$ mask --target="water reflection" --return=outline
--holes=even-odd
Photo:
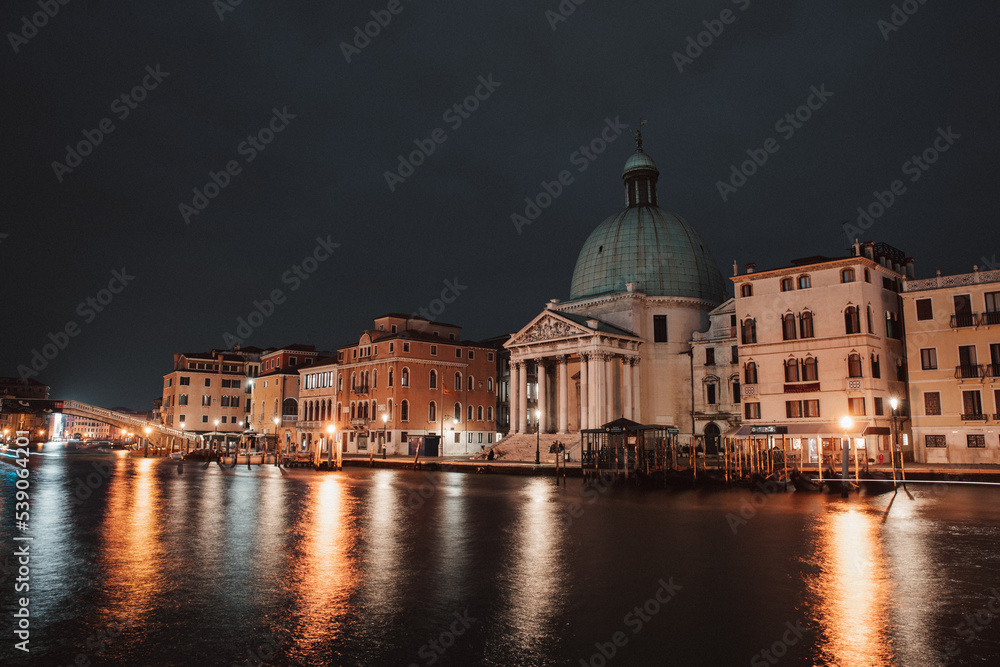
[[[514,545],[505,581],[510,582],[506,597],[510,635],[507,639],[513,651],[522,655],[538,655],[551,645],[554,634],[552,620],[562,605],[561,565],[563,534],[557,511],[557,505],[553,503],[555,490],[550,480],[536,477],[526,485],[524,502],[519,503],[519,516],[508,536]]]
[[[834,664],[840,667],[864,667],[893,664],[889,635],[889,564],[880,542],[881,513],[871,508],[841,506],[829,506],[828,511],[815,525],[817,540],[817,561],[821,571],[810,587],[816,601],[811,607],[820,628],[818,647],[825,664]]]
[[[391,481],[398,476],[391,470],[380,470],[374,474],[364,514],[365,552],[365,582],[363,594],[363,603],[366,609],[384,621],[400,610],[401,581],[399,572],[407,570],[407,563],[403,562],[399,537],[401,530],[406,531],[405,507]]]
[[[136,459],[131,461],[122,456],[111,462],[115,469],[108,482],[107,514],[100,530],[104,592],[108,600],[100,608],[107,617],[105,620],[139,627],[156,606],[155,599],[164,589],[163,564],[166,554],[161,538],[162,528],[159,509],[160,485],[156,479],[157,462],[151,459]]]
[[[299,523],[295,529],[300,537],[300,553],[292,555],[290,587],[296,604],[295,614],[298,626],[292,634],[294,638],[291,653],[296,657],[312,653],[333,642],[343,641],[348,625],[349,597],[358,584],[358,572],[352,553],[358,537],[353,525],[354,503],[348,496],[347,489],[339,477],[330,475],[321,482],[309,485],[309,492],[304,495],[304,506],[299,509]]]

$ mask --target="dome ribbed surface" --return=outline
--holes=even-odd
[[[722,304],[727,293],[724,279],[707,247],[697,232],[683,218],[654,206],[633,206],[605,220],[591,233],[580,252],[573,274],[570,299],[576,299],[626,291],[626,282],[634,282],[636,291],[652,296],[669,296],[699,298]],[[644,164],[631,164],[648,158],[642,154],[635,154],[626,165],[626,172],[631,168],[648,166]]]

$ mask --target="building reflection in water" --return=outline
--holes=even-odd
[[[881,545],[882,514],[873,509],[831,505],[816,525],[816,557],[820,572],[810,585],[813,601],[810,606],[821,631],[816,643],[822,658],[821,663],[848,667],[864,667],[893,664],[889,628],[889,600],[891,584],[890,565]]]
[[[563,547],[563,529],[559,520],[557,503],[552,502],[556,491],[550,479],[534,478],[528,484],[525,492],[531,501],[519,504],[519,516],[508,536],[513,545],[506,574],[502,580],[510,584],[504,596],[511,635],[505,639],[513,653],[528,657],[542,654],[556,640],[552,621],[562,604],[563,587],[560,570]]]
[[[140,629],[156,610],[159,596],[165,589],[163,565],[166,552],[162,540],[162,510],[160,506],[160,483],[156,478],[157,468],[155,459],[128,459],[120,457],[114,462],[116,469],[108,481],[107,513],[100,531],[100,556],[103,560],[104,579],[103,586],[107,599],[100,607],[108,616],[107,620]]]
[[[298,523],[291,527],[299,545],[289,553],[289,584],[294,602],[293,621],[297,627],[289,628],[293,638],[289,653],[292,659],[314,654],[325,647],[343,641],[350,624],[349,597],[358,584],[357,566],[352,555],[358,538],[355,522],[356,501],[350,498],[345,484],[339,476],[329,474],[321,483],[310,484],[297,514]]]

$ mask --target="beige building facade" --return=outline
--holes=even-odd
[[[695,441],[701,451],[709,455],[719,454],[723,437],[733,432],[741,423],[742,393],[737,333],[735,299],[731,298],[709,313],[710,324],[708,330],[694,333],[691,342],[691,362],[693,377],[691,388],[694,407],[692,418]]]
[[[744,438],[768,432],[768,445],[784,447],[799,463],[818,463],[821,448],[829,456],[833,448],[840,449],[843,436],[852,437],[852,446],[867,449],[867,458],[888,460],[893,424],[890,400],[905,401],[906,395],[902,317],[899,294],[903,278],[912,275],[912,261],[892,246],[872,242],[854,245],[850,256],[841,258],[809,257],[775,270],[758,271],[750,264],[747,272],[733,276],[739,357],[742,379],[743,425],[735,435]],[[846,431],[839,421],[848,416],[853,423]]]
[[[909,393],[912,410],[912,428],[918,460],[923,462],[963,464],[1000,463],[1000,270],[980,271],[976,269],[971,273],[906,281],[902,297],[907,329],[906,336],[908,364],[910,369]]]

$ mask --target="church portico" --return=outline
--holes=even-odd
[[[637,375],[634,371],[639,361],[639,347],[642,341],[638,337],[593,320],[581,324],[556,311],[548,310],[537,317],[506,344],[511,351],[512,402],[515,412],[511,422],[517,425],[516,433],[533,433],[536,427],[543,433],[564,434],[598,426],[621,416],[632,419],[634,414]],[[536,401],[537,417],[528,419],[528,399],[533,394]],[[535,387],[529,386],[529,368],[535,368]],[[536,425],[529,429],[529,422]]]

